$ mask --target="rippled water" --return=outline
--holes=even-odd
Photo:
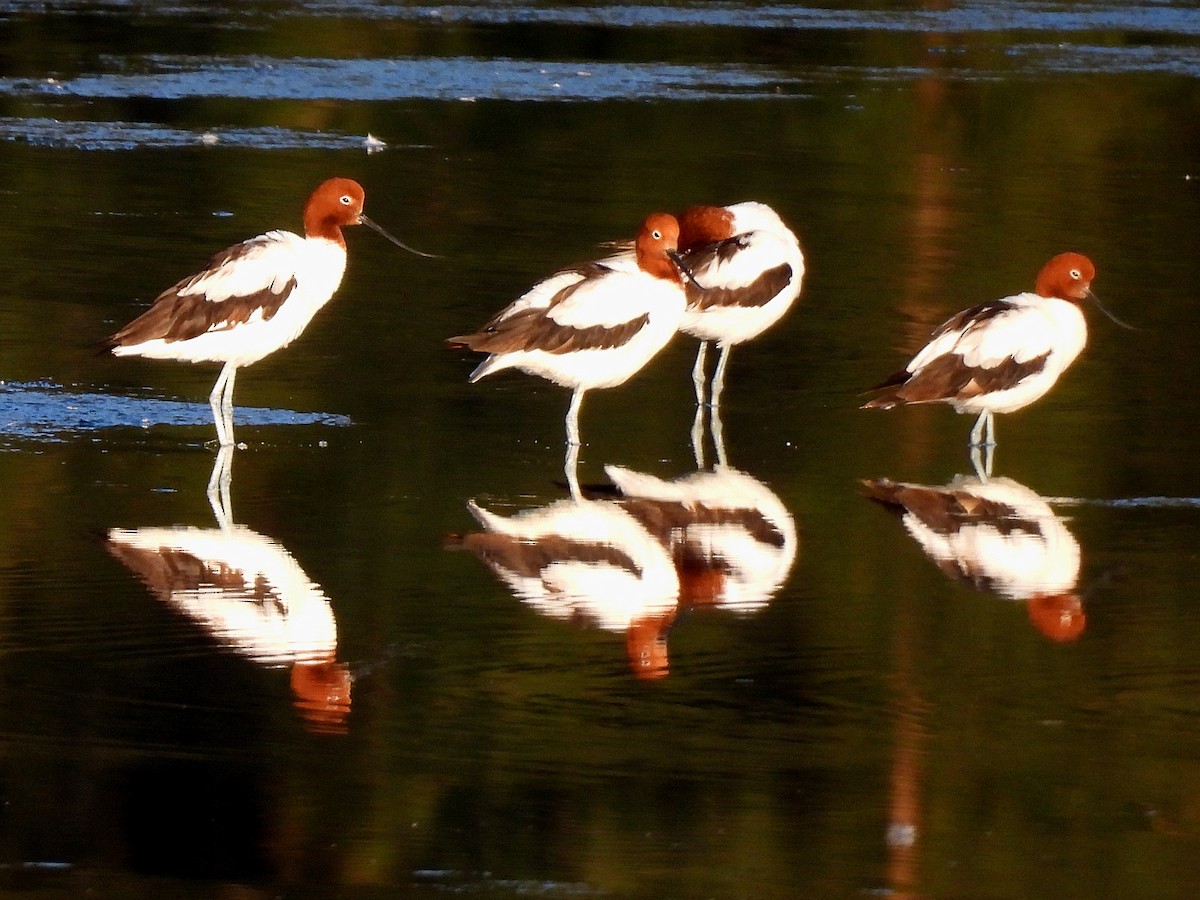
[[[1183,1],[1127,4],[1000,2],[811,6],[720,4],[130,3],[0,3],[0,193],[6,202],[0,336],[0,882],[10,894],[171,896],[926,897],[1192,896],[1197,879],[1200,713],[1195,558],[1200,498],[1195,469],[1200,195],[1200,7]],[[777,327],[733,353],[719,419],[697,418],[690,375],[695,344],[678,338],[637,377],[583,405],[578,497],[565,487],[564,390],[512,372],[467,384],[477,360],[444,347],[557,267],[596,256],[653,210],[747,199],[770,202],[798,232],[808,261],[802,301]],[[271,228],[296,228],[307,191],[333,173],[364,183],[370,217],[438,259],[418,259],[356,228],[343,287],[298,342],[238,375],[236,453],[217,453],[208,400],[216,370],[97,355],[96,344],[220,248]],[[1069,248],[1097,261],[1096,291],[1136,332],[1089,313],[1089,348],[1043,401],[999,421],[994,477],[979,479],[965,448],[970,422],[943,408],[860,411],[861,396],[953,311],[1027,288],[1042,261]]]

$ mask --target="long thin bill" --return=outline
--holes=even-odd
[[[683,261],[681,255],[676,251],[668,250],[667,254],[674,263],[685,278],[699,290],[703,291],[707,289],[697,281],[693,274]]]
[[[1096,306],[1102,312],[1112,321],[1119,326],[1131,330],[1138,330],[1136,327],[1129,324],[1120,319],[1101,303],[1095,294],[1089,290],[1086,294],[1089,298]]]
[[[360,214],[358,218],[359,223],[366,225],[378,233],[391,242],[405,250],[416,255],[427,258],[442,258],[438,255],[424,252],[409,246],[398,239],[364,214]]]

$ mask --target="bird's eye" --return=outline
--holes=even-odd
[[[654,240],[662,240],[662,234],[660,230],[655,230],[650,234]]]
[[[339,202],[343,205],[350,206],[353,202],[353,198],[349,195],[343,195],[339,198]]]
[[[1069,276],[1074,280],[1080,280],[1082,277],[1082,272],[1078,269],[1073,269],[1069,271]]]

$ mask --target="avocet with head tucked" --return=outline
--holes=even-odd
[[[708,342],[715,342],[721,351],[712,380],[709,403],[718,407],[731,348],[757,337],[782,318],[800,294],[806,264],[797,238],[773,208],[760,202],[748,201],[724,207],[694,206],[681,213],[679,248],[685,264],[695,277],[695,283],[687,283],[688,306],[679,330],[700,340],[693,376],[698,404],[705,402],[706,358]]]
[[[680,232],[678,247],[685,268],[695,277],[684,283],[688,303],[679,330],[701,341],[693,371],[697,403],[719,406],[731,347],[757,337],[782,318],[800,294],[806,264],[797,238],[774,209],[760,202],[748,201],[727,206],[695,205],[678,214]],[[706,358],[708,343],[713,341],[722,349],[712,380],[711,391],[707,390]],[[631,266],[631,254],[625,249],[604,261],[610,265]]]

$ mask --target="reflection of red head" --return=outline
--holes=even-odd
[[[721,599],[725,590],[726,572],[720,565],[705,564],[702,560],[685,560],[677,563],[676,568],[680,584],[680,603],[684,606],[711,606],[717,604]]]
[[[669,674],[669,654],[667,642],[667,632],[674,618],[674,613],[661,617],[650,617],[632,622],[626,632],[627,654],[631,670],[637,678],[649,680],[663,678]]]
[[[291,674],[291,687],[295,696],[295,706],[304,719],[308,729],[315,733],[346,733],[345,719],[350,710],[352,678],[347,664],[329,661],[318,663],[298,663],[293,666]]]
[[[1036,597],[1028,601],[1027,606],[1030,619],[1033,624],[1043,635],[1057,642],[1067,642],[1075,640],[1084,632],[1086,619],[1080,598],[1076,594],[1067,593]]]

